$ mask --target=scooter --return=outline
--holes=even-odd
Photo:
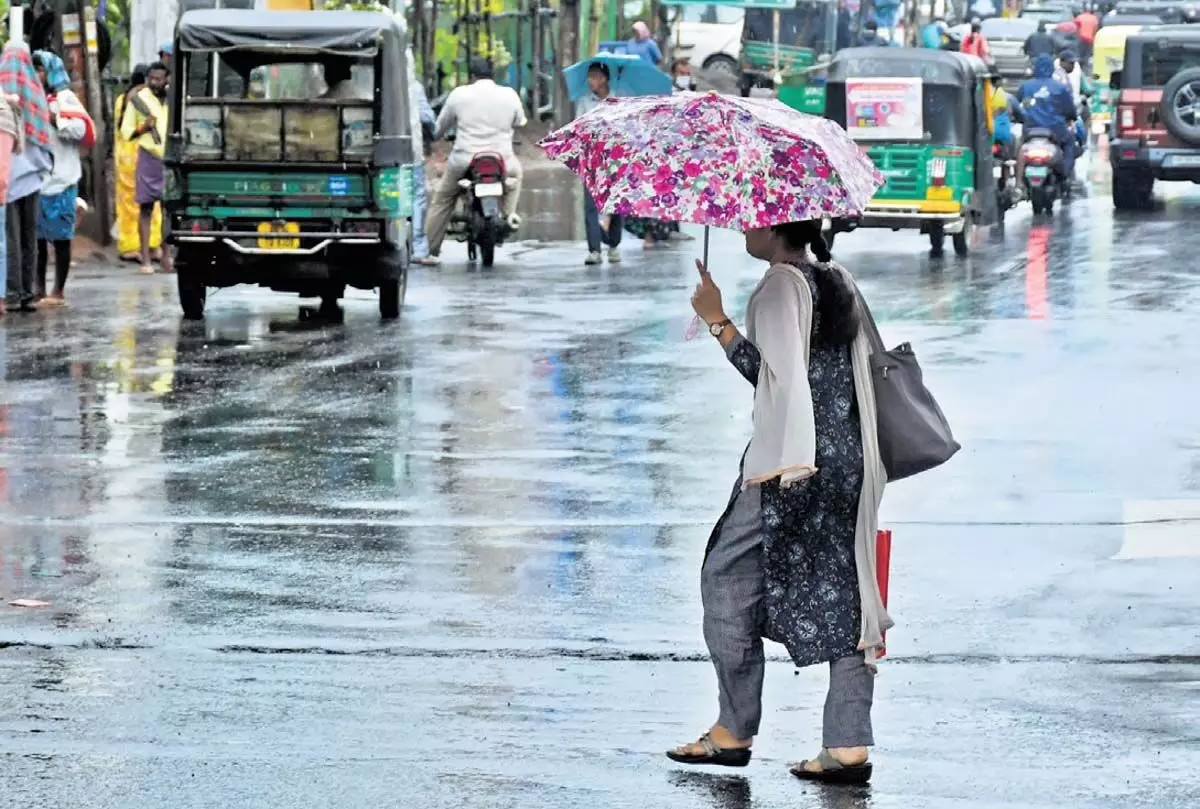
[[[1001,225],[1006,211],[1016,206],[1021,198],[1021,190],[1018,185],[1017,170],[1017,162],[1010,146],[999,143],[993,143],[993,170],[996,183],[997,204]]]
[[[1025,139],[1020,148],[1024,190],[1031,202],[1034,215],[1046,214],[1052,215],[1055,200],[1066,196],[1069,192],[1064,167],[1064,156],[1059,146],[1055,143],[1049,130],[1041,129],[1032,129],[1025,133]]]
[[[467,242],[469,261],[480,260],[483,267],[491,267],[494,263],[495,249],[516,232],[516,224],[505,219],[503,212],[503,198],[516,183],[508,177],[503,156],[496,151],[477,152],[471,159],[466,174],[458,183],[460,190],[458,202],[447,234],[458,240]]]

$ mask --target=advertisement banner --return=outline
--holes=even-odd
[[[924,136],[922,93],[922,80],[917,78],[846,79],[846,113],[847,131],[855,140],[922,140]]]

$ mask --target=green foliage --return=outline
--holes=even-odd
[[[113,55],[108,70],[111,75],[122,75],[130,71],[130,47],[131,35],[130,30],[131,8],[131,0],[109,0],[106,14],[105,25],[110,35],[113,48]]]

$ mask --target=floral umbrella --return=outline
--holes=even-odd
[[[838,123],[800,113],[773,99],[746,99],[707,93],[683,93],[665,97],[613,98],[548,136],[539,144],[551,158],[559,160],[578,175],[604,213],[672,220],[744,231],[793,221],[836,218],[860,214],[884,179]]]

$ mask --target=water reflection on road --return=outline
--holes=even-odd
[[[562,173],[525,195],[526,243],[506,248],[491,271],[469,268],[452,246],[442,267],[415,271],[402,321],[380,325],[370,294],[351,294],[341,328],[299,321],[295,299],[249,288],[213,294],[205,324],[180,324],[171,279],[85,265],[72,280],[72,309],[0,321],[0,685],[14,709],[0,714],[0,750],[27,806],[164,806],[188,793],[238,806],[389,805],[397,798],[436,807],[640,806],[729,809],[971,805],[983,793],[1033,807],[1062,788],[1061,760],[1086,763],[1079,806],[1187,807],[1199,784],[1181,756],[1196,718],[1187,664],[1197,603],[1193,560],[1115,562],[1125,501],[1186,502],[1200,492],[1200,427],[1186,370],[1197,363],[1196,199],[1169,195],[1153,215],[1114,217],[1103,187],[1047,221],[1016,212],[1003,234],[983,233],[971,257],[934,260],[918,235],[875,231],[840,237],[834,253],[859,276],[889,342],[912,341],[965,449],[946,469],[889,487],[883,520],[898,531],[892,583],[901,623],[889,636],[894,666],[880,681],[878,723],[891,766],[869,795],[798,788],[776,765],[816,748],[823,675],[772,666],[771,724],[745,777],[666,773],[660,751],[711,720],[711,678],[698,625],[697,572],[709,528],[727,498],[750,427],[750,389],[706,338],[684,341],[695,244],[650,253],[627,243],[620,266],[584,267],[578,183]],[[715,233],[710,265],[737,319],[759,274],[735,234]],[[1122,773],[1162,769],[1161,755],[1180,776],[1179,796]],[[1052,764],[1027,759],[1043,748],[1047,715],[1062,749]],[[51,607],[24,611],[5,606],[11,598],[44,598]],[[978,761],[1017,761],[1021,782]]]

